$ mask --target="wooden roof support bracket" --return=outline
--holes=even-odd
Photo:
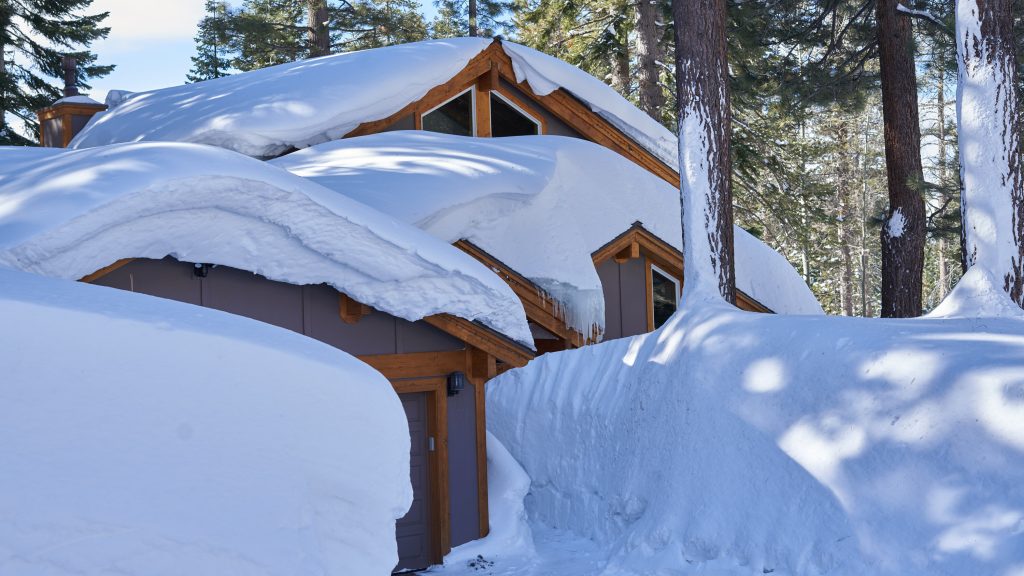
[[[629,260],[640,258],[640,246],[638,241],[634,238],[629,245],[618,252],[614,256],[614,260],[616,263],[621,264]]]
[[[372,309],[368,306],[363,304],[355,300],[343,293],[339,293],[339,315],[341,320],[347,324],[357,324],[361,318],[369,314]]]

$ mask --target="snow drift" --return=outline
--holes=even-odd
[[[466,238],[539,285],[564,305],[571,325],[587,334],[591,325],[604,326],[604,305],[601,284],[590,255],[638,222],[677,249],[681,248],[679,193],[672,186],[610,150],[584,140],[554,136],[533,136],[487,139],[408,131],[384,133],[320,144],[270,162],[421,228],[447,243]],[[736,227],[737,287],[778,313],[821,314],[821,306],[791,265],[779,254],[741,229]]]
[[[413,501],[408,469],[409,438],[403,409],[389,382],[365,364],[336,349],[282,329],[222,312],[120,291],[0,269],[0,345],[3,373],[0,379],[0,574],[50,575],[388,574],[397,561],[394,525]]]
[[[533,522],[591,538],[606,552],[600,574],[687,574],[697,571],[719,574],[951,575],[1019,576],[1024,564],[1024,321],[992,318],[890,320],[758,315],[720,306],[687,304],[656,333],[540,357],[524,368],[508,372],[489,384],[488,425],[533,478],[526,506]]]
[[[424,96],[432,88],[448,81],[493,41],[476,37],[432,40],[328,56],[251,71],[209,81],[137,93],[117,92],[110,111],[100,114],[71,142],[72,148],[138,141],[176,141],[210,144],[257,157],[272,157],[288,151],[340,138],[364,122],[385,118]],[[527,82],[538,95],[546,95],[559,88],[567,90],[668,165],[676,166],[676,137],[604,83],[568,63],[529,48],[509,42],[500,45],[512,62],[517,82]]]
[[[521,304],[509,287],[490,270],[455,248],[375,210],[266,163],[217,148],[190,144],[140,143],[42,154],[0,149],[0,263],[49,276],[77,279],[123,258],[174,256],[180,260],[226,265],[258,273],[270,279],[297,284],[327,283],[367,305],[411,321],[442,312],[481,322],[525,344],[533,343]]]

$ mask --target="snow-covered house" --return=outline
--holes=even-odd
[[[72,149],[121,142],[162,140],[207,143],[266,160],[329,141],[350,140],[351,147],[363,149],[353,138],[385,132],[419,130],[475,137],[554,135],[589,141],[616,153],[628,162],[617,161],[609,154],[574,151],[560,169],[575,163],[577,182],[562,182],[560,188],[573,190],[578,196],[603,193],[606,210],[626,215],[628,225],[600,226],[589,245],[605,294],[594,294],[593,282],[563,286],[508,263],[518,259],[497,255],[463,237],[448,239],[500,273],[523,300],[540,352],[575,347],[598,339],[639,334],[659,326],[674,308],[682,282],[682,259],[678,244],[678,229],[651,222],[677,219],[667,192],[678,185],[675,136],[602,82],[563,61],[514,43],[474,38],[458,38],[408,44],[293,63],[206,82],[134,94],[117,93],[107,101],[112,110],[98,115],[71,143]],[[813,296],[780,257],[740,231],[738,260],[752,265],[750,283],[740,270],[739,305],[747,310],[795,313],[821,313]],[[358,161],[397,178],[405,158],[381,140],[366,142],[364,155],[346,160],[345,169],[359,171]],[[413,153],[420,166],[401,182],[408,188],[396,192],[406,203],[433,173],[421,165],[428,161],[451,161],[439,153],[431,159],[423,143]],[[525,158],[520,154],[509,164],[491,163],[493,180],[511,180],[513,170],[543,172],[543,158]],[[659,189],[658,210],[630,199],[630,188]],[[350,180],[332,188],[370,202],[370,195],[358,190],[365,182]],[[590,168],[612,175],[624,169],[638,184],[618,177],[615,186],[589,175]],[[590,289],[588,304],[566,295],[559,287]],[[552,249],[559,250],[552,225],[542,231]],[[322,171],[305,156],[303,176]],[[484,155],[500,159],[502,145],[489,148]],[[529,183],[532,195],[540,190],[539,178]],[[466,172],[440,170],[448,176],[461,176]],[[571,213],[560,213],[559,218],[583,219]],[[388,167],[381,155],[400,164]],[[595,273],[582,270],[592,281]]]
[[[0,266],[129,290],[230,312],[303,333],[358,357],[390,379],[405,408],[412,440],[411,470],[414,498],[409,514],[398,523],[398,541],[402,567],[421,567],[437,561],[450,546],[477,538],[488,531],[483,382],[496,375],[498,362],[518,367],[532,357],[531,338],[520,302],[505,283],[480,263],[450,245],[314,183],[263,162],[213,147],[172,143],[140,143],[66,151],[42,148],[0,150]],[[373,437],[334,440],[374,443]],[[183,364],[182,378],[191,370]]]
[[[488,528],[483,383],[505,368],[525,364],[535,353],[581,346],[589,342],[651,331],[674,311],[683,284],[674,135],[601,82],[559,60],[509,42],[464,38],[423,42],[297,62],[210,81],[135,94],[111,93],[107,111],[98,114],[71,140],[69,152],[10,153],[0,185],[0,263],[48,275],[78,279],[222,309],[301,332],[354,354],[387,376],[405,403],[413,443],[412,470],[416,501],[397,529],[402,569],[436,563],[453,546],[485,534]],[[737,258],[741,306],[758,311],[821,313],[811,293],[781,256],[738,229]]]

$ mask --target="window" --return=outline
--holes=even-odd
[[[422,115],[422,130],[456,135],[469,136],[475,135],[474,101],[473,90],[471,89],[458,95],[437,107],[427,112]]]
[[[652,304],[654,328],[658,328],[664,324],[676,310],[681,291],[679,281],[655,266],[651,265]]]
[[[491,133],[493,137],[519,136],[540,134],[541,123],[534,119],[518,106],[498,93],[492,91],[490,95],[491,115]]]

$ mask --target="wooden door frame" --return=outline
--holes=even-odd
[[[426,393],[428,406],[427,415],[427,435],[435,439],[435,451],[428,451],[428,467],[431,484],[429,492],[430,498],[431,562],[438,565],[446,552],[450,550],[450,512],[448,467],[442,464],[448,462],[447,397],[447,382],[445,377],[428,377],[390,380],[397,394]]]

